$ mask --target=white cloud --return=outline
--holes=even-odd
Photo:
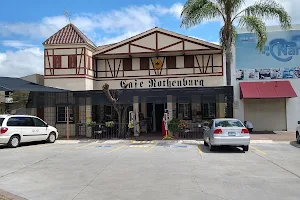
[[[43,51],[39,48],[26,48],[28,49],[13,51],[8,51],[4,53],[0,53],[0,66],[1,76],[18,77],[24,76],[32,74],[37,73],[43,74]]]
[[[16,48],[19,49],[33,47],[35,46],[33,45],[23,41],[15,40],[5,40],[1,42],[3,46]]]

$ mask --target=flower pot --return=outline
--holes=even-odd
[[[179,132],[175,131],[177,132],[174,132],[174,136],[175,138],[179,138]]]

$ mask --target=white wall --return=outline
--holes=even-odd
[[[284,81],[288,80],[291,84],[295,91],[298,97],[292,98],[287,98],[286,101],[286,115],[287,131],[295,131],[297,126],[297,121],[299,121],[300,119],[300,79],[279,79],[281,80],[276,79],[279,81]],[[232,84],[234,88],[234,117],[239,119],[242,121],[246,120],[245,117],[244,100],[240,98],[240,88],[239,83],[241,82],[236,80],[236,62],[235,58],[236,54],[235,50],[236,50],[234,45],[232,49],[233,54],[233,58],[231,71],[232,77]],[[268,27],[268,30],[272,31],[276,31],[281,30],[277,27]],[[254,82],[265,81],[269,81],[267,80],[254,80]],[[250,81],[241,81],[244,82],[252,82]],[[225,77],[226,75],[225,70],[224,72]],[[244,31],[238,31],[241,33]],[[271,81],[275,81],[273,80],[268,80]],[[268,68],[268,66],[265,67]],[[280,131],[282,130],[277,130]]]
[[[93,80],[91,80],[84,78],[62,78],[58,77],[56,78],[48,78],[44,80],[46,86],[60,88],[69,90],[74,91],[90,90],[93,89]]]

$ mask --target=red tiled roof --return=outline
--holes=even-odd
[[[52,44],[74,44],[83,43],[93,45],[91,46],[96,47],[96,45],[89,39],[74,25],[70,23],[61,29],[49,38],[43,43],[43,45]]]

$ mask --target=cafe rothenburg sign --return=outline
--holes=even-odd
[[[204,82],[202,79],[196,78],[161,78],[157,79],[153,78],[154,79],[140,79],[128,80],[124,80],[120,81],[120,84],[121,88],[125,89],[129,89],[148,88],[168,88],[187,87],[200,87],[204,86]]]

